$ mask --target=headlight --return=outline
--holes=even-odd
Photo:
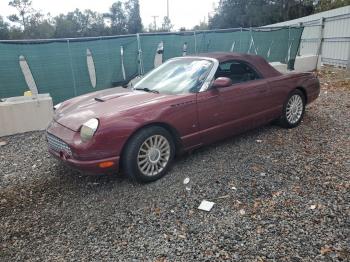
[[[80,135],[83,142],[87,142],[87,141],[91,140],[95,133],[98,128],[99,124],[99,123],[98,119],[90,119],[90,120],[83,124],[80,131]]]
[[[62,104],[63,103],[58,103],[60,104],[56,104],[53,108],[54,108],[54,110],[60,109],[59,108]]]

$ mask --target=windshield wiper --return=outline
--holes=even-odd
[[[139,90],[147,92],[155,93],[159,94],[159,91],[155,90],[152,90],[148,88],[135,88],[135,90]]]

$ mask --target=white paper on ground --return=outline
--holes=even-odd
[[[190,182],[190,177],[189,179],[188,177],[184,179],[183,184],[186,185]]]
[[[204,200],[203,200],[199,206],[198,209],[206,211],[210,211],[214,205],[216,203],[208,201]]]

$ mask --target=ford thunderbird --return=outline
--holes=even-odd
[[[293,128],[299,125],[302,121],[306,106],[318,97],[320,90],[319,80],[311,73],[295,73],[283,74],[277,71],[265,60],[259,56],[233,53],[209,53],[201,55],[173,58],[151,71],[129,88],[117,87],[83,95],[66,101],[56,106],[54,119],[47,129],[47,137],[49,152],[54,156],[69,165],[89,173],[116,173],[120,168],[129,177],[141,182],[148,182],[156,180],[164,176],[170,167],[176,155],[268,123],[277,120],[283,128]]]

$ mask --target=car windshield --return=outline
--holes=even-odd
[[[210,61],[198,58],[183,58],[171,60],[163,64],[149,73],[134,86],[134,89],[157,93],[170,94],[178,94],[198,92],[206,78],[212,66],[212,62]]]

